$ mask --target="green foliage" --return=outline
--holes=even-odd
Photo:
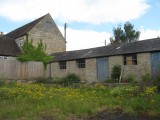
[[[18,60],[22,62],[33,61],[37,61],[41,62],[45,65],[51,60],[54,58],[51,56],[49,56],[45,53],[46,47],[42,42],[41,40],[40,43],[39,42],[37,47],[35,46],[33,46],[33,41],[26,40],[24,43],[24,45],[22,47],[22,54],[17,57],[17,61]]]
[[[86,86],[74,88],[70,87],[55,87],[51,85],[37,84],[27,84],[17,83],[12,85],[6,84],[0,87],[0,104],[1,108],[0,113],[0,119],[11,120],[36,120],[44,118],[54,119],[59,120],[63,114],[64,119],[68,119],[68,116],[72,116],[72,115],[76,117],[76,115],[81,116],[97,112],[97,111],[106,109],[111,108],[114,112],[114,108],[119,108],[123,112],[127,113],[125,109],[130,111],[136,114],[143,113],[153,114],[158,115],[160,114],[160,103],[159,105],[160,98],[160,94],[155,92],[156,86],[146,87],[144,85],[144,90],[140,90],[140,86],[132,86],[128,85],[113,87],[105,87],[100,84],[96,84],[94,87],[90,87]]]
[[[140,33],[139,31],[134,30],[134,24],[133,26],[130,22],[126,22],[124,25],[123,29],[120,24],[117,28],[113,28],[113,37],[110,38],[110,40],[111,44],[120,43],[127,43],[131,42],[136,41],[139,39]]]
[[[118,82],[120,77],[121,71],[121,65],[114,65],[114,67],[112,69],[111,78],[116,81]]]
[[[72,85],[74,83],[80,83],[80,79],[76,74],[72,73],[69,74],[64,77],[60,77],[62,78],[58,77],[54,78],[55,79],[51,78],[50,79],[42,78],[37,79],[37,82],[36,83],[53,84],[60,84],[65,86]]]
[[[131,83],[136,82],[135,77],[133,74],[129,74],[122,80],[125,82],[130,82]]]
[[[141,76],[143,82],[148,82],[152,81],[151,75],[148,73],[146,73]]]
[[[63,81],[63,83],[67,84],[78,83],[80,82],[80,78],[75,74],[73,73],[71,73],[69,74],[63,78],[64,83]]]
[[[0,78],[0,87],[5,85],[6,84],[5,80],[1,80]]]
[[[160,93],[160,77],[157,77],[157,79],[153,81],[153,84],[157,86],[158,93]],[[159,74],[159,76],[160,76],[160,75]]]
[[[113,79],[108,79],[103,81],[105,83],[116,83],[117,81]]]

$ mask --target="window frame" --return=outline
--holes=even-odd
[[[127,54],[123,56],[123,59],[124,65],[137,65],[138,64],[137,60],[138,62],[137,58],[137,54]]]
[[[19,41],[19,47],[22,47],[24,45],[24,41],[25,40],[21,39]]]
[[[52,23],[48,21],[45,22],[45,26],[47,29],[51,29],[52,27]]]
[[[59,67],[62,71],[62,69],[66,69],[67,67],[66,61],[60,61],[59,63]]]
[[[80,68],[85,68],[85,59],[78,59],[77,61],[76,59],[77,67]]]
[[[0,56],[0,60],[4,60],[9,58],[5,56]]]

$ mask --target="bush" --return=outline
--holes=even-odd
[[[141,76],[143,82],[148,82],[152,80],[151,75],[148,73],[146,73]]]
[[[80,78],[75,74],[73,73],[71,73],[69,74],[63,78],[62,79],[63,84],[67,84],[78,83],[80,82]]]
[[[121,71],[121,66],[119,65],[114,65],[114,67],[112,69],[111,77],[114,81],[118,82],[120,77]]]
[[[68,85],[72,85],[74,83],[79,83],[80,82],[80,78],[75,74],[73,73],[68,74],[67,76],[63,77],[60,78],[60,77],[45,79],[47,78],[38,78],[36,81],[36,83],[51,84],[61,84],[65,86]]]
[[[153,84],[157,86],[157,90],[159,94],[160,92],[160,77],[158,78],[157,79],[153,81]]]
[[[22,61],[20,62],[34,61],[38,61],[43,63],[44,65],[45,70],[49,61],[50,62],[53,58],[53,56],[49,56],[45,53],[46,47],[41,40],[39,44],[38,42],[38,46],[34,46],[33,43],[32,39],[31,41],[27,40],[29,39],[27,38],[22,47],[22,54],[18,55],[17,60]]]
[[[55,79],[51,78],[47,78],[39,77],[41,78],[37,78],[35,83],[39,83],[48,84],[54,84],[56,82]]]
[[[135,76],[132,74],[128,74],[124,79],[123,81],[126,82],[135,82],[136,80],[135,81]]]
[[[7,83],[5,81],[0,79],[0,87],[5,85]]]

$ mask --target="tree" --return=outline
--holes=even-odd
[[[120,24],[117,28],[113,28],[113,37],[110,38],[110,40],[111,44],[120,43],[127,43],[137,41],[139,39],[140,33],[139,31],[134,30],[134,24],[133,26],[130,22],[126,22],[124,25],[123,29]]]
[[[45,53],[46,47],[42,42],[41,40],[40,43],[39,42],[37,47],[35,46],[33,46],[33,44],[32,40],[30,41],[27,39],[24,43],[24,45],[22,47],[22,53],[17,57],[17,61],[18,60],[22,62],[33,61],[38,61],[43,63],[45,68],[46,68],[47,65],[49,61],[53,59],[53,57],[51,56],[49,56]]]

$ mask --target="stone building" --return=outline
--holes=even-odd
[[[50,15],[51,14],[47,14],[27,24],[12,31],[7,34],[0,37],[0,56],[9,56],[13,57],[16,56],[21,53],[21,47],[23,46],[24,42],[26,39],[27,36],[29,40],[33,40],[33,45],[37,45],[38,41],[39,43],[41,39],[46,46],[46,53],[50,54],[53,53],[62,52],[66,51],[66,42],[60,31]]]
[[[127,75],[131,75],[134,76],[136,80],[141,80],[143,75],[150,74],[154,79],[160,72],[160,38],[154,38],[156,39],[151,39],[123,44],[117,45],[109,45],[107,46],[88,49],[72,51],[63,52],[52,54],[56,58],[52,61],[51,66],[51,77],[59,77],[67,75],[69,73],[73,73],[77,74],[83,81],[93,82],[91,81],[100,81],[109,79],[111,76],[111,72],[114,65],[121,65],[122,71],[122,76],[124,79]]]
[[[47,77],[61,77],[66,75],[69,73],[74,73],[78,75],[83,81],[93,82],[94,81],[100,81],[110,79],[111,75],[112,69],[115,65],[121,65],[122,71],[121,76],[124,78],[129,75],[134,75],[136,80],[141,80],[142,75],[150,74],[155,79],[160,73],[160,38],[157,38],[140,41],[132,42],[131,43],[111,45],[100,47],[81,50],[71,51],[66,51],[66,43],[65,39],[62,35],[49,13],[43,16],[21,27],[16,29],[5,35],[2,33],[0,33],[0,59],[10,59],[17,56],[17,55],[21,54],[21,48],[23,45],[26,38],[28,37],[29,40],[33,40],[33,44],[36,45],[40,40],[47,45],[46,52],[50,55],[54,56],[54,59],[50,63],[47,69]]]

